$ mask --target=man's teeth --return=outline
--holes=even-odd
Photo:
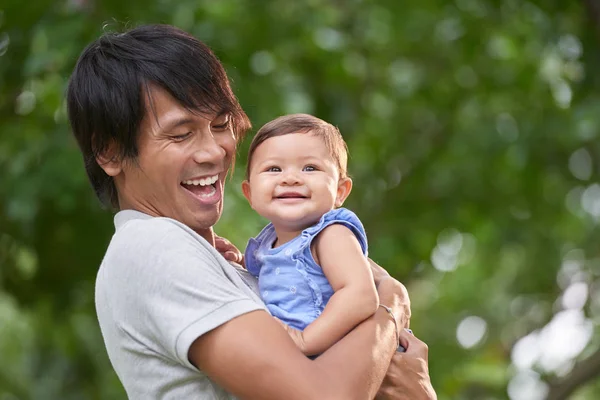
[[[212,186],[209,186],[208,188],[208,192],[206,193],[201,193],[198,195],[202,198],[208,198],[213,196],[216,192],[216,188]]]
[[[186,185],[205,186],[214,184],[218,179],[218,173],[217,175],[210,177],[197,180],[186,180],[182,182],[182,183]]]

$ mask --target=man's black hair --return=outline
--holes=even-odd
[[[238,141],[250,127],[250,122],[232,91],[224,68],[208,46],[184,31],[168,25],[149,25],[135,28],[124,33],[105,33],[83,51],[70,78],[67,91],[68,115],[72,130],[83,155],[86,171],[97,196],[105,206],[118,209],[118,196],[112,177],[108,176],[98,163],[98,157],[111,148],[119,160],[135,160],[138,154],[138,138],[141,122],[148,111],[145,106],[145,100],[150,84],[165,90],[187,109],[209,113],[230,113],[235,136]]]

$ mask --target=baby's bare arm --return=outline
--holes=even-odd
[[[358,324],[375,313],[377,309],[379,300],[368,259],[363,254],[359,241],[350,229],[340,224],[334,224],[324,229],[315,239],[313,243],[316,257],[334,292],[322,314],[303,331],[300,338],[293,338],[305,355],[314,355],[322,353],[338,341]]]

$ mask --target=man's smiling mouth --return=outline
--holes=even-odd
[[[207,198],[212,196],[216,193],[216,188],[215,184],[219,178],[219,174],[214,174],[216,175],[203,178],[187,180],[185,180],[180,183],[182,187],[196,195],[202,198]]]

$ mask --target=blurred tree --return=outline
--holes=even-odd
[[[413,300],[413,330],[430,345],[431,373],[440,399],[598,399],[600,392],[600,247],[600,140],[600,82],[595,72],[600,66],[598,1],[565,2],[472,0],[403,2],[389,0],[305,1],[194,0],[156,1],[77,0],[24,2],[7,0],[0,4],[0,346],[0,399],[113,399],[126,397],[106,357],[93,306],[93,281],[113,228],[111,215],[100,208],[87,182],[82,163],[66,121],[64,93],[70,72],[84,46],[103,32],[156,21],[177,25],[209,44],[226,65],[242,104],[256,126],[287,112],[310,112],[338,125],[349,142],[355,189],[347,204],[363,218],[370,238],[371,255],[407,284]],[[225,214],[217,228],[240,247],[265,224],[248,208],[240,190],[247,141],[241,146],[236,175],[229,184]]]

